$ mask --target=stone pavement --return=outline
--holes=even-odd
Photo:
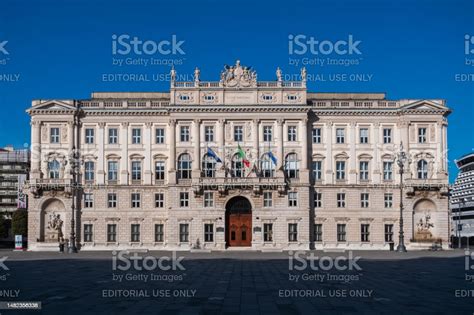
[[[418,313],[441,314],[474,314],[474,280],[469,280],[470,275],[474,276],[474,268],[466,271],[466,265],[474,265],[474,259],[465,256],[464,251],[420,252],[399,253],[360,251],[340,253],[309,252],[319,257],[314,263],[315,271],[309,266],[310,260],[303,260],[304,255],[292,253],[229,252],[207,253],[176,252],[174,270],[166,270],[173,265],[163,257],[171,256],[171,252],[154,252],[131,254],[123,256],[109,252],[82,252],[78,254],[41,253],[0,251],[0,258],[7,256],[3,263],[9,270],[0,269],[0,301],[42,301],[42,310],[26,311],[0,310],[0,314],[336,314],[354,313],[375,314],[413,314]],[[20,290],[17,298],[14,290]],[[353,270],[339,270],[349,268]]]

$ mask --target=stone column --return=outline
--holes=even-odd
[[[193,121],[193,143],[194,147],[193,154],[194,156],[192,164],[192,177],[195,178],[199,178],[200,176],[201,162],[200,164],[201,159],[200,142],[200,130],[201,120],[197,119]]]
[[[104,145],[105,139],[104,141],[105,135],[104,136],[105,128],[105,122],[99,122],[99,125],[98,123],[99,128],[97,136],[97,142],[98,154],[96,170],[97,170],[97,176],[96,183],[100,185],[105,183],[105,161],[104,152],[105,150]]]
[[[257,162],[260,158],[259,141],[259,119],[255,119],[251,122],[253,122],[253,145],[255,146],[256,150],[255,155],[256,153],[256,158]]]
[[[350,126],[350,141],[349,143],[350,147],[349,168],[349,184],[356,184],[357,182],[357,166],[356,145],[357,138],[356,133],[356,123],[351,121]]]
[[[171,185],[176,183],[176,120],[172,119],[169,122],[167,130],[169,147],[169,151],[168,176],[168,181]]]
[[[147,122],[145,125],[144,140],[145,149],[144,164],[144,184],[147,185],[151,185],[152,183],[152,179],[151,160],[152,162],[151,154],[152,134],[151,130],[152,124],[151,122]]]
[[[128,132],[129,124],[128,122],[124,122],[122,123],[120,139],[121,145],[121,149],[120,172],[120,184],[123,185],[128,185],[128,177],[129,179],[128,172],[129,159],[128,156],[128,143],[129,145]]]
[[[31,124],[31,165],[32,166],[31,173],[31,179],[37,179],[41,178],[41,122],[32,120],[30,124]]]
[[[443,130],[444,126],[443,127],[443,122],[439,121],[441,122],[437,122],[436,127],[438,132],[437,151],[437,157],[436,162],[437,160],[436,167],[436,173],[440,174],[444,173],[444,163],[443,159],[444,147],[444,134]]]
[[[219,119],[217,125],[217,140],[218,146],[217,153],[221,160],[222,160],[222,164],[221,165],[217,164],[217,168],[216,175],[218,177],[223,177],[225,176],[225,172],[222,166],[225,165],[225,119]]]
[[[283,137],[283,130],[284,120],[282,119],[278,119],[277,122],[277,160],[278,166],[277,164],[277,169],[282,171],[277,171],[277,174],[283,176],[284,160],[284,153],[283,142],[284,144]]]
[[[325,161],[326,159],[326,165],[325,169],[326,169],[324,180],[325,185],[326,184],[332,184],[333,182],[333,172],[332,163],[333,165],[332,146],[334,141],[333,138],[333,131],[332,133],[333,126],[333,122],[327,122],[326,125],[326,156]]]
[[[376,184],[380,183],[381,177],[381,171],[380,166],[381,164],[379,160],[379,151],[381,143],[380,140],[380,124],[377,122],[373,124],[374,135],[373,139],[374,147],[374,157],[372,161],[370,162],[372,171],[372,183]]]
[[[308,141],[307,128],[308,120],[309,119],[305,118],[300,121],[299,125],[300,127],[300,131],[298,135],[300,144],[301,146],[301,156],[300,175],[300,179],[302,183],[309,182],[309,178],[308,155]]]

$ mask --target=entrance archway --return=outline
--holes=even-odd
[[[247,198],[240,196],[230,198],[226,205],[226,244],[228,247],[241,246],[239,247],[251,246],[252,238],[252,209],[251,204]]]

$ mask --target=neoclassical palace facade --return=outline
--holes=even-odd
[[[405,240],[409,248],[424,248],[437,241],[447,246],[450,231],[447,192],[447,117],[450,112],[443,100],[386,100],[384,93],[314,93],[306,91],[306,69],[301,70],[301,81],[283,82],[281,70],[277,68],[275,81],[258,81],[255,71],[238,63],[224,68],[218,82],[202,82],[197,68],[192,82],[176,81],[176,70],[171,70],[171,91],[164,93],[93,93],[89,100],[34,100],[30,109],[32,154],[29,192],[29,222],[28,245],[30,250],[57,250],[58,239],[70,237],[73,195],[78,193],[74,229],[80,250],[151,249],[188,250],[192,249],[223,250],[238,248],[274,251],[296,249],[388,249],[390,242],[398,243],[400,192],[397,158],[401,143],[410,158],[405,167],[403,191]],[[79,151],[79,185],[73,186],[71,151]]]

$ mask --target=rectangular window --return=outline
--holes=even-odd
[[[59,128],[55,127],[54,127],[50,129],[50,143],[59,143],[60,141],[60,133]]]
[[[155,131],[155,143],[158,144],[164,144],[165,142],[165,129],[163,128],[156,128]]]
[[[360,136],[360,143],[363,144],[367,144],[368,142],[369,136],[369,132],[368,128],[362,128],[359,130]]]
[[[141,129],[139,128],[133,128],[132,131],[132,144],[140,144],[141,142]]]
[[[214,140],[214,127],[212,126],[205,126],[204,130],[205,132],[205,141],[208,142],[213,142]]]
[[[312,161],[312,172],[313,178],[315,181],[319,181],[322,180],[322,161]]]
[[[289,192],[288,195],[288,206],[291,207],[297,207],[298,203],[298,197],[297,192]]]
[[[322,141],[322,132],[321,128],[313,128],[312,131],[312,143],[316,144],[320,144]]]
[[[273,240],[273,224],[271,223],[264,223],[263,227],[264,231],[264,242],[272,242]]]
[[[93,225],[91,224],[84,224],[84,242],[92,242],[93,240]]]
[[[317,208],[322,208],[322,193],[320,192],[314,192],[314,207]]]
[[[140,225],[138,224],[131,224],[131,242],[140,242]]]
[[[207,242],[213,242],[214,240],[214,225],[210,223],[206,223],[205,225],[204,223],[204,241]]]
[[[117,206],[117,194],[115,193],[108,193],[107,198],[107,202],[108,208],[116,208]]]
[[[370,225],[368,224],[361,224],[361,241],[364,242],[369,242],[369,229]]]
[[[132,193],[131,196],[131,207],[134,208],[140,208],[141,204],[141,194],[139,193]]]
[[[288,238],[289,242],[297,242],[298,240],[298,225],[295,223],[289,223],[288,226]]]
[[[85,193],[84,196],[84,207],[87,208],[92,208],[93,206],[93,194],[91,193]]]
[[[346,197],[345,193],[337,193],[337,207],[340,208],[345,208],[346,203],[345,201],[345,197]]]
[[[314,238],[315,242],[322,242],[323,238],[322,240],[323,233],[322,235],[322,224],[314,224]]]
[[[385,193],[384,196],[384,207],[387,208],[392,208],[393,204],[393,194],[391,193]]]
[[[385,144],[392,143],[392,129],[390,128],[384,128],[383,131],[383,143]]]
[[[179,238],[180,242],[185,243],[189,242],[189,224],[180,224],[179,227]]]
[[[336,131],[336,142],[337,144],[341,144],[345,143],[345,129],[343,128],[337,128]]]
[[[158,208],[164,208],[164,193],[155,193],[155,207]]]
[[[367,161],[360,161],[359,166],[359,179],[362,181],[367,181],[369,178],[369,162]]]
[[[337,224],[337,241],[340,242],[346,242],[346,224]]]
[[[297,127],[295,126],[288,126],[288,141],[293,142],[297,141]]]
[[[213,192],[204,192],[204,207],[213,207],[214,205],[214,196]]]
[[[427,137],[426,138],[427,134],[427,128],[418,128],[418,142],[421,143],[426,143]]]
[[[108,143],[111,144],[118,144],[118,129],[116,128],[111,128],[109,129],[108,130]]]
[[[180,207],[188,207],[189,205],[189,193],[187,192],[180,192]]]
[[[163,161],[156,161],[155,164],[155,180],[164,180],[165,176],[165,162]]]
[[[108,224],[107,227],[107,242],[116,242],[117,230],[117,225],[115,224]]]
[[[263,207],[272,207],[272,192],[264,192],[263,195]]]
[[[345,180],[345,161],[336,161],[336,180]]]
[[[393,162],[383,162],[383,179],[386,180],[392,180],[392,174]]]
[[[160,243],[164,242],[164,225],[162,224],[155,224],[155,242],[160,242]]]
[[[364,208],[368,208],[369,206],[369,194],[367,193],[361,193],[360,197],[361,203],[361,207]]]
[[[393,242],[393,224],[385,224],[384,229],[385,242]]]
[[[85,143],[88,144],[93,144],[94,142],[94,129],[90,128],[86,128],[85,131]]]
[[[132,180],[137,181],[141,180],[141,161],[132,161]]]
[[[240,142],[243,141],[243,126],[234,126],[234,141]]]
[[[264,142],[268,142],[272,141],[272,126],[264,126],[263,129],[263,140]]]
[[[94,162],[90,161],[86,161],[84,164],[85,173],[84,174],[85,180],[88,182],[90,182],[94,180],[94,168],[95,170]]]
[[[108,181],[117,181],[118,179],[118,162],[116,161],[108,161],[108,173],[107,178],[108,176]]]
[[[180,129],[180,141],[183,142],[189,142],[190,140],[190,127],[188,126],[181,126]]]

